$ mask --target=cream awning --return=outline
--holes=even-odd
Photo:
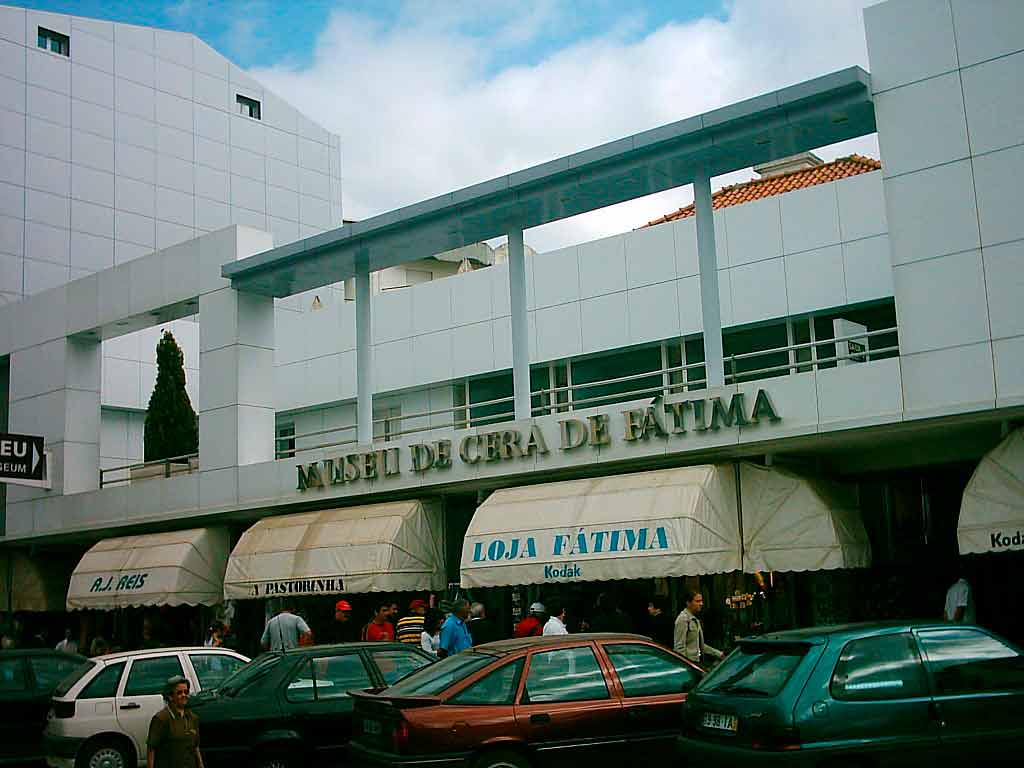
[[[133,606],[217,604],[223,600],[223,577],[230,545],[227,529],[212,527],[106,539],[99,542],[88,550],[73,572],[66,602],[68,609],[110,609]]]
[[[68,571],[66,566],[52,558],[31,557],[22,551],[0,551],[0,611],[24,611],[39,612],[64,610],[64,597]]]
[[[475,512],[464,541],[461,565],[461,582],[464,587],[487,587],[570,581],[587,581],[691,575],[734,571],[740,567],[733,467],[698,466],[497,490]]]
[[[264,518],[245,532],[230,555],[224,585],[224,596],[229,599],[261,598],[274,596],[391,591],[442,590],[445,586],[443,523],[439,504],[413,500]]]
[[[859,510],[856,488],[818,477],[797,474],[779,466],[766,467],[743,463],[740,475],[744,540],[743,569],[748,572],[765,571],[804,571],[843,568],[868,567],[871,561],[871,549]]]
[[[1024,550],[1024,427],[1013,432],[980,461],[963,494],[958,523],[959,554],[966,554]]]

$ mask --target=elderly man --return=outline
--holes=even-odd
[[[438,651],[439,658],[443,658],[471,648],[473,644],[472,637],[466,624],[469,614],[470,603],[466,600],[461,598],[452,602],[452,612],[443,623],[440,633],[440,643]]]

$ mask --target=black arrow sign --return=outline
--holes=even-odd
[[[44,479],[45,470],[44,453],[44,437],[0,433],[0,482],[8,479],[40,481]]]

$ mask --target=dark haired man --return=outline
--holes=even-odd
[[[370,622],[364,627],[362,640],[375,641],[394,642],[395,638],[395,628],[389,619],[391,612],[392,601],[378,601],[374,606],[374,615]]]
[[[674,650],[697,664],[705,664],[705,657],[709,656],[720,660],[723,655],[721,651],[705,643],[702,625],[698,617],[703,607],[703,597],[700,592],[687,590],[685,594],[686,607],[675,620],[673,645]]]
[[[647,633],[656,643],[672,649],[674,640],[673,636],[674,630],[672,620],[667,612],[668,606],[666,598],[660,595],[653,595],[650,600],[647,609],[648,614]]]

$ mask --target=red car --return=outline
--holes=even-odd
[[[682,726],[682,702],[704,673],[697,665],[641,636],[622,634],[583,634],[506,640],[478,646],[420,670],[380,693],[352,692],[355,704],[351,753],[355,766],[472,766],[476,768],[525,768],[544,765],[589,765],[655,756],[662,758],[672,749]]]

